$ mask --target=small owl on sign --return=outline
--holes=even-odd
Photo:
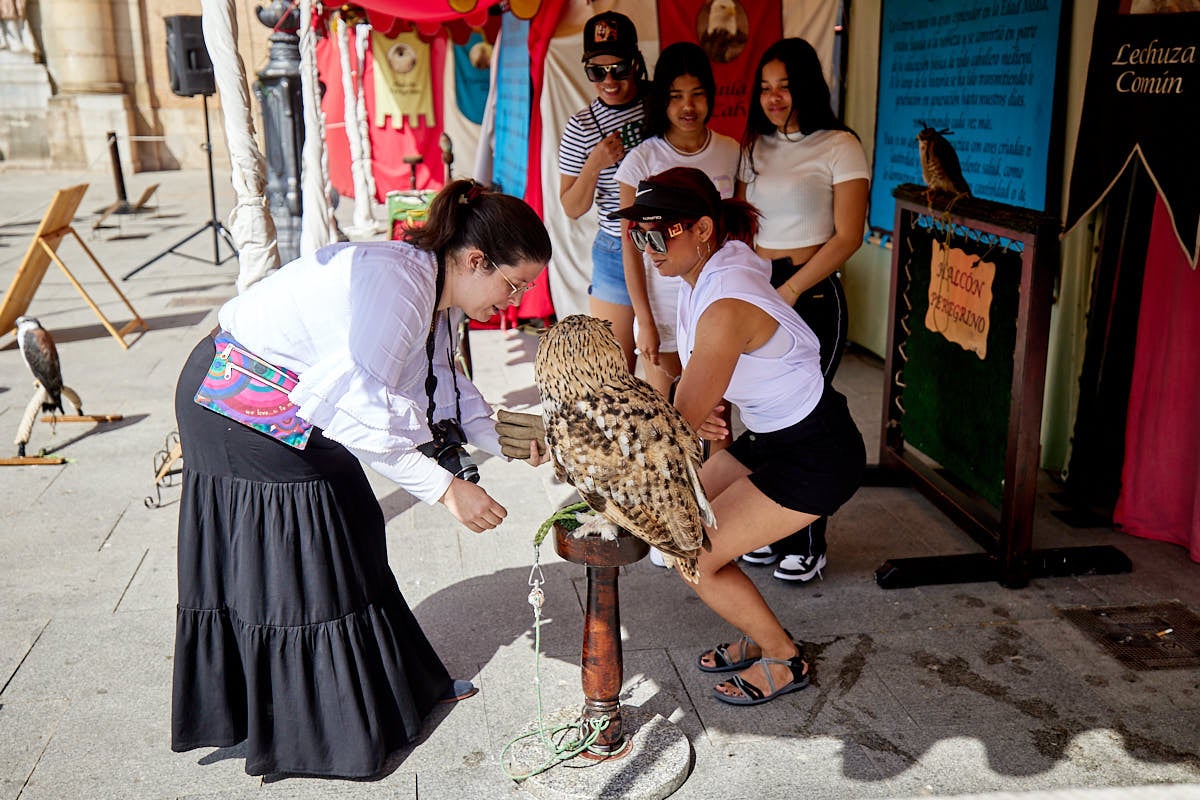
[[[938,130],[921,121],[922,129],[917,137],[919,148],[922,175],[927,187],[927,198],[931,201],[935,193],[948,193],[955,199],[961,196],[971,196],[970,188],[962,173],[962,169],[955,150],[946,137],[954,132],[944,128]]]

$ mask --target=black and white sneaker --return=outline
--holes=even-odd
[[[796,555],[786,555],[775,569],[773,574],[776,579],[793,582],[807,582],[816,577],[824,577],[821,573],[827,562],[826,555],[822,554],[818,556],[808,555],[804,556]]]
[[[779,556],[775,551],[772,545],[768,545],[763,547],[749,552],[741,556],[741,560],[750,564],[766,566],[774,563]]]

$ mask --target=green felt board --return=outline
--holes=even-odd
[[[944,244],[944,232],[921,226],[911,229],[908,298],[912,305],[907,324],[911,331],[904,344],[902,404],[905,412],[901,421],[905,442],[940,464],[949,480],[970,489],[997,507],[1001,506],[1012,383],[1021,263],[1020,253],[953,235],[950,246],[995,263],[996,268],[985,359],[925,327],[931,269],[932,243],[935,237]]]

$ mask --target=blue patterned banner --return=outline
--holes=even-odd
[[[528,164],[529,139],[531,111],[531,85],[528,41],[529,21],[520,19],[512,14],[504,14],[502,22],[497,81],[497,99],[495,111],[495,143],[493,183],[498,190],[517,197],[524,197]]]

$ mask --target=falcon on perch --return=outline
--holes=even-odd
[[[542,337],[535,360],[535,382],[539,390],[546,430],[546,442],[557,477],[573,485],[590,508],[668,555],[681,575],[691,582],[699,582],[696,560],[700,547],[708,547],[704,525],[715,527],[716,521],[699,479],[702,452],[699,437],[675,408],[649,385],[628,372],[623,354],[608,322],[584,315],[571,315],[552,326]]]
[[[923,178],[927,186],[927,193],[931,198],[934,193],[943,192],[951,194],[956,199],[960,196],[969,196],[971,192],[968,184],[963,175],[961,166],[954,147],[945,137],[953,132],[947,129],[937,130],[921,121],[922,129],[917,136]]]
[[[45,391],[47,399],[42,403],[42,410],[48,412],[64,412],[61,398],[63,383],[57,350],[54,342],[49,333],[42,327],[36,318],[22,316],[17,319],[17,340],[22,357],[35,378]]]

